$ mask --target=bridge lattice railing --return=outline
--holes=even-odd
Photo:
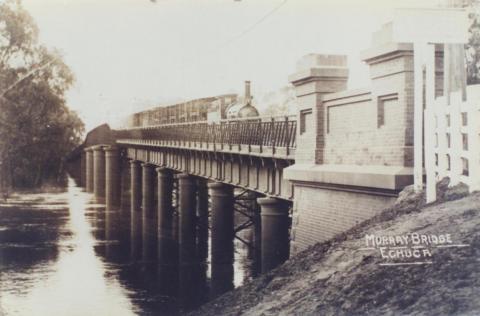
[[[295,116],[276,117],[261,117],[238,119],[222,120],[218,122],[208,122],[204,121],[200,122],[168,124],[152,126],[121,129],[115,131],[117,139],[148,140],[152,140],[182,142],[191,142],[220,143],[230,145],[242,145],[261,146],[279,148],[296,148],[296,135],[297,121]]]

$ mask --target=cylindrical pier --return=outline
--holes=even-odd
[[[106,173],[106,210],[114,210],[119,208],[121,199],[120,198],[120,186],[121,182],[120,169],[120,160],[119,149],[113,146],[105,147]]]
[[[87,193],[88,192],[93,192],[93,185],[94,181],[93,177],[94,171],[93,165],[94,167],[93,160],[93,149],[91,148],[86,148],[85,151],[86,156],[85,163],[85,172],[86,184],[85,184]]]
[[[258,203],[261,208],[261,257],[262,273],[267,272],[281,264],[288,259],[289,255],[289,211],[287,202],[279,199],[266,197],[257,199]]]
[[[94,168],[93,177],[93,188],[94,194],[96,198],[105,198],[105,153],[103,149],[105,147],[100,145],[93,147],[93,170]]]
[[[154,259],[156,252],[157,230],[157,222],[155,202],[155,174],[154,165],[147,163],[143,163],[142,166],[142,227],[143,231],[142,236],[142,252],[144,259]]]
[[[136,160],[132,160],[130,163],[130,186],[131,192],[130,199],[131,197],[130,208],[130,216],[131,220],[130,224],[131,250],[131,255],[134,259],[138,259],[141,253],[142,233],[142,212],[141,208],[142,196],[141,192],[142,188],[142,174],[141,169],[140,162]]]
[[[179,223],[179,249],[180,261],[183,263],[195,261],[196,227],[196,181],[194,177],[188,174],[181,174],[178,176],[179,184],[179,216],[180,214]]]
[[[197,220],[198,218],[197,227],[197,256],[199,260],[205,262],[208,256],[208,236],[209,238],[208,229],[209,221],[208,206],[208,193],[207,180],[198,177],[197,182],[198,189],[197,190]]]
[[[80,172],[80,186],[86,188],[86,158],[87,154],[85,150],[81,153]]]
[[[212,281],[212,296],[215,297],[233,289],[233,258],[234,218],[234,196],[233,187],[222,183],[217,182],[208,184],[211,198],[211,243]]]
[[[132,212],[135,211],[141,211],[142,195],[142,175],[140,161],[132,160],[130,163],[130,176],[131,184],[130,182],[131,189],[130,187],[131,194],[130,196],[131,200],[130,204]]]
[[[166,168],[161,167],[156,169],[157,174],[158,205],[158,232],[157,230],[158,238],[158,257],[161,262],[165,263],[174,262],[173,257],[176,239],[173,233],[173,212],[172,201],[173,179],[173,175],[172,171]]]
[[[105,186],[106,196],[105,230],[106,238],[108,240],[118,240],[120,236],[120,217],[119,213],[120,199],[120,157],[118,148],[112,146],[104,147],[105,153],[106,182]],[[108,252],[109,247],[107,247]]]
[[[131,195],[131,190],[130,183],[131,185],[130,168],[130,163],[128,160],[120,158],[120,163],[121,176],[120,193],[120,207],[123,212],[129,213],[130,209],[131,198],[130,193]],[[124,217],[130,222],[130,217],[127,213]]]

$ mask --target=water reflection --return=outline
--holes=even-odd
[[[251,277],[252,260],[248,258],[249,249],[239,241],[235,242],[235,263],[210,266],[208,230],[199,231],[196,249],[180,256],[177,244],[169,234],[158,240],[157,251],[142,252],[142,235],[137,224],[142,218],[130,220],[130,209],[128,203],[124,209],[106,212],[104,206],[95,201],[92,194],[85,193],[70,180],[66,192],[16,195],[6,203],[0,204],[0,314],[15,315],[175,315],[199,306],[217,293],[241,284]],[[173,235],[178,230],[174,219],[171,230]],[[247,229],[245,237],[250,233]]]
[[[50,203],[52,197],[46,194],[38,196],[45,200],[39,201],[43,207],[21,206],[16,203],[1,206],[0,211],[1,225],[8,228],[0,233],[1,251],[1,287],[0,304],[5,315],[105,315],[111,314],[120,315],[135,315],[135,309],[128,297],[128,292],[115,278],[105,278],[105,265],[94,253],[93,247],[96,241],[91,233],[91,226],[86,220],[86,215],[93,210],[87,207],[90,200],[90,195],[85,194],[70,181],[67,193],[54,194],[65,202],[52,208]],[[29,200],[36,195],[25,195],[17,198],[22,201]],[[32,224],[44,224],[33,227]]]

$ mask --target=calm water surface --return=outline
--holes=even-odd
[[[240,285],[252,276],[253,266],[246,247],[239,241],[235,242],[235,261],[233,266],[221,267],[217,275],[225,276],[219,281],[211,281],[212,269],[207,260],[198,263],[163,265],[153,258],[140,258],[133,256],[128,231],[120,229],[116,234],[105,233],[105,212],[103,204],[96,204],[92,194],[85,193],[70,180],[66,192],[13,195],[7,202],[0,201],[0,315],[45,315],[52,316],[77,315],[174,315],[196,307],[210,299],[213,291],[212,286],[223,288]]]

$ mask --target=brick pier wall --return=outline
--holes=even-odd
[[[362,53],[362,59],[369,65],[371,81],[368,88],[348,91],[342,83],[348,80],[346,56],[319,55],[313,54],[305,56],[297,65],[297,72],[289,77],[296,90],[298,105],[298,128],[295,164],[284,170],[284,176],[294,183],[294,198],[291,241],[291,254],[299,252],[316,243],[327,240],[374,216],[393,203],[402,189],[413,182],[413,53],[411,44],[396,43],[391,40],[391,27],[387,26],[374,36],[371,48]],[[442,53],[438,51],[436,55],[436,78],[442,77]],[[437,80],[437,95],[441,94],[441,80]]]
[[[296,253],[305,249],[309,246],[321,241],[325,241],[376,215],[384,208],[390,205],[395,201],[396,197],[380,196],[369,194],[311,187],[298,185],[296,187],[294,207],[294,212],[292,220],[291,252]]]

